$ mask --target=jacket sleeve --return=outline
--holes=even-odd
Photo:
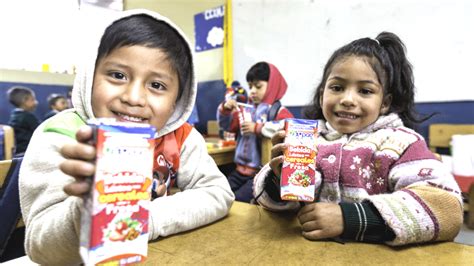
[[[30,142],[29,148],[25,154],[20,171],[19,189],[22,214],[26,226],[25,237],[25,250],[32,261],[40,264],[55,265],[79,264],[82,260],[79,255],[80,216],[83,200],[78,197],[69,196],[63,192],[63,187],[67,184],[73,182],[73,178],[64,174],[59,168],[59,164],[64,160],[58,151],[66,142],[76,142],[71,137],[56,133],[44,133],[42,124],[35,132]]]
[[[165,236],[193,229],[213,222],[226,216],[234,200],[234,195],[225,176],[221,173],[213,160],[208,154],[204,139],[194,128],[182,146],[180,161],[180,166],[178,171],[177,184],[181,191],[173,195],[165,197],[158,198],[152,201],[150,209],[150,239],[155,239],[161,236]]]
[[[237,133],[240,129],[240,125],[238,117],[238,112],[236,111],[227,110],[223,107],[223,103],[222,103],[218,106],[217,113],[217,120],[220,128],[226,131],[231,132]]]
[[[273,130],[276,128],[283,128],[284,123],[282,120],[289,118],[293,118],[294,117],[290,111],[285,107],[282,106],[279,110],[278,113],[273,121],[268,121],[264,123],[256,123],[255,133],[260,136],[264,136],[268,138],[271,138],[276,131]]]
[[[389,185],[393,191],[391,194],[381,194],[368,197],[380,214],[396,235],[395,240],[386,242],[390,245],[400,245],[423,242],[452,240],[458,233],[463,220],[462,203],[459,187],[447,167],[430,152],[423,140],[419,139],[408,147],[389,172]]]
[[[274,199],[274,188],[270,191],[265,191],[273,186],[266,186],[266,182],[269,182],[273,174],[270,167],[267,163],[257,174],[254,178],[254,197],[259,205],[268,210],[273,211],[279,211],[296,210],[300,208],[299,202],[285,201],[279,201]]]

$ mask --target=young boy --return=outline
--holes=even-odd
[[[96,150],[89,143],[92,137],[92,128],[84,125],[88,118],[114,118],[119,121],[152,124],[157,130],[153,172],[157,176],[164,176],[162,184],[155,191],[157,195],[150,204],[148,227],[150,240],[203,226],[224,217],[228,212],[234,198],[226,179],[208,154],[204,140],[200,134],[186,122],[192,110],[196,95],[196,88],[191,48],[184,35],[172,22],[156,13],[145,10],[131,10],[115,14],[116,18],[96,39],[96,48],[90,51],[90,63],[77,73],[72,96],[75,108],[64,111],[45,122],[36,130],[31,143],[31,147],[25,155],[20,173],[20,196],[23,218],[26,224],[25,249],[32,261],[43,264],[80,264],[79,247],[80,215],[83,206],[82,195],[90,190],[90,176],[94,175]],[[175,181],[181,191],[171,196],[164,196]]]
[[[237,145],[234,160],[236,168],[228,177],[231,188],[235,195],[237,201],[250,202],[253,198],[252,183],[253,185],[253,178],[261,166],[261,148],[262,128],[268,121],[275,120],[279,120],[293,117],[290,111],[284,107],[278,108],[279,101],[284,95],[287,89],[287,84],[284,78],[275,66],[266,62],[259,62],[252,66],[247,73],[246,79],[249,84],[250,92],[249,92],[251,108],[251,121],[240,121],[239,116],[240,108],[236,100],[231,98],[220,104],[217,111],[217,118],[221,129],[227,131],[236,133],[237,137]]]
[[[43,121],[68,108],[68,104],[67,100],[65,96],[61,94],[54,93],[49,95],[47,99],[49,107],[51,110],[47,113],[44,116]]]
[[[15,136],[16,147],[15,154],[21,154],[25,152],[27,148],[33,133],[40,123],[37,117],[32,113],[36,108],[38,103],[36,99],[34,91],[26,87],[17,86],[10,88],[7,92],[7,96],[10,103],[16,107],[11,113],[8,123],[14,130]]]

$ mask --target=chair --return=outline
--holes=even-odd
[[[14,135],[14,131],[12,127],[7,125],[0,125],[1,130],[3,130],[3,142],[4,148],[3,152],[4,156],[3,160],[8,160],[12,159],[14,152],[15,142]]]
[[[1,187],[0,192],[0,212],[3,216],[0,220],[0,262],[16,258],[25,255],[23,244],[24,238],[24,226],[21,217],[21,213],[19,197],[19,185],[18,181],[19,175],[19,171],[23,157],[17,157],[10,160],[6,160],[0,161],[0,183]]]
[[[438,151],[438,148],[450,148],[452,136],[457,135],[474,134],[474,124],[431,124],[429,127],[429,147],[431,151],[436,152]],[[467,226],[472,229],[474,229],[474,182],[466,182],[465,183],[466,179],[461,179],[455,176],[463,192],[464,205],[463,208],[467,215],[466,218]]]
[[[273,146],[270,138],[264,137],[262,137],[261,148],[261,164],[264,165],[270,161],[271,159],[271,150]]]
[[[219,126],[217,121],[215,120],[208,120],[207,125],[207,136],[210,137],[219,137]]]

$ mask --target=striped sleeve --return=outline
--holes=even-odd
[[[395,235],[389,226],[385,222],[373,204],[369,202],[364,202],[360,203],[339,203],[343,214],[344,226],[344,230],[340,238],[364,242],[371,242],[376,243],[390,241],[394,239]]]

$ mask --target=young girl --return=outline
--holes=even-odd
[[[255,194],[259,203],[266,208],[272,210],[300,209],[297,215],[305,237],[312,240],[339,237],[344,239],[367,242],[384,242],[390,245],[398,245],[434,241],[452,240],[457,234],[462,223],[462,208],[459,188],[450,173],[428,149],[424,139],[411,128],[419,121],[414,110],[414,85],[411,65],[406,58],[404,45],[396,35],[383,31],[376,39],[364,38],[352,42],[335,51],[326,64],[321,82],[316,90],[311,107],[304,113],[307,119],[319,119],[317,144],[316,173],[317,185],[316,202],[302,206],[297,202],[283,202],[280,198],[279,179],[285,146],[282,142],[285,136],[285,131],[279,131],[273,138],[272,160],[255,177]]]
[[[259,62],[252,66],[247,73],[246,79],[249,84],[250,92],[249,92],[251,108],[251,121],[239,121],[239,107],[235,99],[229,99],[218,106],[217,117],[220,128],[226,131],[237,133],[237,145],[234,160],[236,168],[228,177],[229,182],[232,190],[235,194],[236,200],[246,202],[250,202],[253,198],[253,189],[252,191],[253,178],[261,166],[261,148],[262,128],[265,123],[271,120],[279,120],[293,117],[290,111],[283,106],[277,110],[273,111],[272,107],[283,97],[287,89],[287,84],[284,78],[275,66],[266,62]]]
[[[89,62],[84,68],[80,68],[75,81],[72,98],[75,108],[63,111],[41,124],[34,134],[21,166],[19,187],[22,215],[26,225],[25,240],[25,249],[30,259],[37,263],[49,265],[68,265],[80,263],[79,248],[79,238],[81,223],[82,196],[89,191],[91,186],[87,177],[94,175],[96,150],[90,143],[92,136],[92,128],[84,125],[87,119],[100,118],[114,118],[118,121],[152,124],[156,129],[153,174],[161,181],[150,204],[148,226],[150,240],[196,228],[215,221],[226,215],[233,201],[234,196],[225,177],[208,154],[203,137],[186,122],[192,111],[197,91],[193,66],[192,49],[179,28],[166,18],[148,10],[128,10],[123,12],[115,13],[105,28],[100,28],[100,35],[87,39],[94,44],[84,55],[88,55]],[[166,196],[166,191],[174,182],[181,191],[171,196]]]

